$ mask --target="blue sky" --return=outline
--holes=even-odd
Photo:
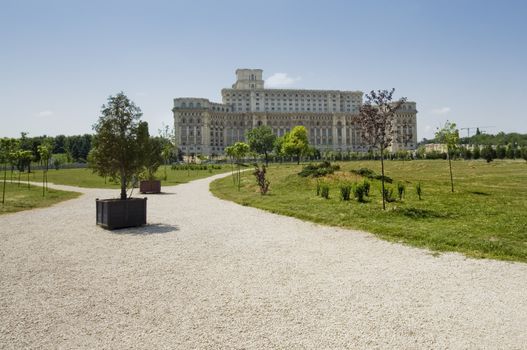
[[[108,96],[123,91],[141,107],[154,135],[163,123],[170,124],[173,97],[194,96],[221,102],[220,90],[234,83],[235,68],[261,68],[275,87],[316,89],[369,90],[395,88],[397,97],[404,96],[418,103],[418,139],[432,137],[435,128],[449,119],[461,126],[495,126],[489,132],[507,131],[527,132],[526,112],[523,104],[527,99],[527,1],[374,1],[228,1],[96,1],[42,1],[0,0],[0,136],[15,136],[26,130],[31,136],[90,133]]]

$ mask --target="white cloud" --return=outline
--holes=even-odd
[[[50,116],[54,114],[53,111],[47,110],[43,111],[42,111],[38,113],[37,114],[38,117],[46,117]]]
[[[299,77],[291,77],[286,73],[275,73],[265,80],[266,89],[267,88],[280,88],[292,86],[293,84],[302,79]]]
[[[441,115],[449,113],[451,110],[451,108],[449,107],[443,107],[441,108],[433,109],[431,112],[431,113]]]

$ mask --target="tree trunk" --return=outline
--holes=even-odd
[[[45,172],[43,169],[43,179],[42,192],[43,198],[45,195]]]
[[[125,200],[127,199],[126,178],[122,169],[121,171],[121,187],[120,198],[121,200]]]
[[[381,172],[382,178],[381,176],[382,192],[382,200],[383,210],[387,209],[386,208],[385,203],[385,186],[384,163],[384,158],[383,151],[381,151]]]
[[[2,203],[4,206],[5,198],[6,181],[7,179],[7,167],[4,163],[4,171],[3,188],[2,199]]]
[[[29,183],[30,178],[29,180],[30,174],[28,170],[27,175],[27,185],[29,190],[30,188],[30,181]]]
[[[453,173],[452,175],[451,159],[448,151],[447,154],[447,155],[449,163],[450,178],[451,182],[451,192],[454,192]]]
[[[264,152],[265,163],[267,167],[268,165],[268,156],[267,152]]]
[[[297,154],[297,165],[301,164],[300,163],[300,154],[301,153]]]

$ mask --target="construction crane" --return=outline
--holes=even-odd
[[[495,126],[478,126],[474,127],[470,127],[460,128],[460,130],[467,130],[467,138],[471,137],[470,136],[470,130],[478,130],[479,128],[480,132],[482,129],[488,129],[495,128]]]

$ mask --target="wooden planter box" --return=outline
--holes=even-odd
[[[116,199],[104,199],[102,200],[96,199],[96,223],[102,227],[111,230],[121,228],[141,226],[146,224],[147,208],[147,198],[131,198],[126,200]]]
[[[155,194],[161,192],[161,181],[157,180],[142,180],[144,181],[140,181],[140,192],[143,193],[151,193]]]

